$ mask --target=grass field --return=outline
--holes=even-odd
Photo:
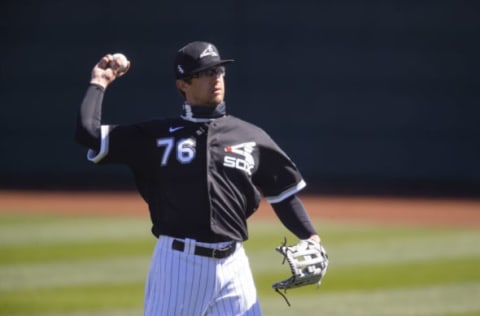
[[[257,219],[250,223],[250,240],[246,244],[263,309],[265,315],[326,315],[373,316],[378,315],[467,316],[480,315],[480,230],[472,228],[468,229],[412,226],[396,226],[352,223],[341,221],[324,221],[316,223],[330,257],[330,268],[320,289],[314,287],[292,290],[287,293],[292,306],[288,307],[280,296],[271,289],[272,283],[288,276],[288,267],[281,265],[281,257],[273,251],[286,235],[292,243],[295,239],[275,220]],[[13,213],[0,213],[0,315],[16,316],[23,315],[55,316],[66,315],[79,316],[142,315],[144,282],[155,240],[149,233],[149,223],[147,218],[136,216],[103,217],[99,216],[20,215]]]

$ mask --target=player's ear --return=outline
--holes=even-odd
[[[176,85],[177,89],[185,93],[186,89],[186,88],[188,84],[186,81],[179,79],[180,80],[176,80]]]
[[[179,79],[181,80],[176,80],[176,85],[177,89],[181,96],[184,96],[182,97],[186,98],[186,91],[189,84],[189,82],[184,80]]]

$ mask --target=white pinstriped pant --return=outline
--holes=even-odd
[[[193,254],[195,245],[211,248],[221,248],[227,246],[230,242],[216,243],[212,244],[197,242],[191,239],[184,239],[185,247],[184,252],[172,249],[173,238],[166,236],[160,236],[154,250],[152,261],[145,288],[145,299],[144,316],[232,316],[237,315],[260,316],[261,312],[248,259],[243,248],[242,243],[238,242],[235,252],[229,257],[222,259],[208,258]]]

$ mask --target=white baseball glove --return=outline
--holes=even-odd
[[[277,282],[272,285],[273,288],[284,297],[288,305],[290,305],[287,299],[280,291],[281,289],[285,292],[289,289],[297,288],[308,285],[316,284],[320,286],[321,282],[327,271],[329,261],[327,253],[321,243],[311,239],[305,240],[300,240],[296,245],[286,246],[286,238],[282,246],[276,247],[276,251],[283,255],[284,259],[283,264],[286,260],[290,267],[292,276],[282,281]]]

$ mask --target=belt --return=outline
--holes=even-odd
[[[230,245],[226,247],[218,249],[209,248],[200,246],[196,246],[194,252],[195,255],[212,258],[221,259],[225,258],[233,254],[236,248],[236,241]],[[180,251],[184,251],[185,247],[185,243],[181,241],[175,239],[172,244],[172,249]]]

